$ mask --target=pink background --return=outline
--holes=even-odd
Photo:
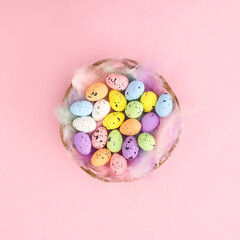
[[[208,239],[227,240],[240,240],[239,220],[240,210],[239,206],[240,200],[239,185],[240,179],[239,130],[240,116],[239,112],[240,66],[240,2],[232,0],[163,0],[98,0],[77,1],[39,0],[24,0],[18,1],[0,0],[0,100],[1,104],[0,145],[0,240],[33,240],[125,239],[204,240]],[[64,92],[69,85],[72,74],[76,68],[103,58],[124,56],[143,62],[152,62],[168,81],[180,100],[184,118],[184,132],[179,144],[169,160],[149,178],[137,182],[118,184],[108,184],[97,181],[86,174],[69,158],[59,138],[59,128],[52,111],[62,99]]]

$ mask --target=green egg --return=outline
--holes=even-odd
[[[139,147],[145,151],[150,151],[154,149],[155,145],[155,140],[154,138],[151,134],[147,133],[141,133],[138,137],[138,143]]]
[[[109,133],[107,143],[107,147],[111,152],[115,153],[120,151],[122,147],[123,141],[123,139],[121,133],[117,130],[113,130]]]
[[[128,103],[125,109],[125,114],[128,116],[126,117],[133,118],[137,118],[141,116],[143,112],[143,105],[138,101],[132,101]]]

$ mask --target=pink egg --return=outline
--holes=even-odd
[[[102,127],[100,127],[96,129],[92,135],[92,146],[97,149],[103,148],[106,145],[107,141],[108,134],[106,128]]]
[[[123,75],[119,74],[110,74],[106,79],[106,83],[110,88],[120,91],[124,91],[127,87],[129,83],[129,81],[127,77]]]
[[[110,167],[112,171],[115,175],[120,175],[126,171],[127,167],[127,160],[122,156],[120,154],[114,153],[111,158],[110,163]]]

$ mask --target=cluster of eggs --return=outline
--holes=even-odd
[[[78,152],[86,156],[91,153],[92,147],[97,149],[91,158],[91,164],[96,167],[104,166],[110,161],[110,167],[114,174],[119,175],[125,172],[127,168],[128,162],[137,157],[140,149],[147,151],[153,150],[155,143],[154,137],[150,134],[160,123],[160,117],[166,117],[171,113],[173,106],[172,100],[168,93],[164,93],[158,98],[154,92],[150,91],[145,91],[145,86],[142,81],[134,80],[130,82],[126,76],[119,74],[110,74],[106,79],[106,83],[95,83],[88,87],[86,91],[86,100],[80,100],[73,103],[70,107],[71,113],[78,117],[73,120],[72,126],[79,132],[74,136],[73,143]],[[97,128],[97,121],[103,121],[101,126]],[[108,100],[103,99],[107,97],[109,91]],[[111,88],[110,93],[108,87]],[[112,107],[113,111],[110,113]],[[94,133],[90,136],[88,135]]]

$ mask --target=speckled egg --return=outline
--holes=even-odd
[[[106,129],[110,130],[118,128],[122,124],[125,119],[125,114],[121,112],[114,112],[109,114],[104,118],[103,122],[103,126],[107,128]]]
[[[100,148],[102,149],[97,150],[93,155],[91,158],[91,163],[93,166],[98,167],[103,166],[109,162],[111,158],[111,153],[108,149],[104,148]]]
[[[145,114],[143,117],[141,121],[142,127],[141,131],[144,132],[150,132],[154,130],[159,124],[160,123],[160,119],[158,115],[157,114],[153,112],[148,112],[150,113]]]
[[[147,133],[141,133],[138,137],[138,143],[139,147],[145,151],[150,151],[154,149],[155,145],[155,140],[154,138],[151,134]]]
[[[127,87],[129,83],[129,81],[127,77],[126,76],[119,74],[117,74],[113,73],[115,74],[110,74],[106,79],[106,83],[110,88],[120,91],[124,91]]]
[[[137,157],[139,151],[139,147],[136,139],[134,136],[128,136],[124,141],[122,147],[122,153],[125,158],[129,160],[133,159]]]
[[[161,95],[158,100],[156,104],[155,109],[156,113],[161,117],[166,117],[172,112],[173,106],[172,100],[169,94],[165,93]]]
[[[112,130],[109,134],[107,140],[107,147],[111,152],[115,153],[120,151],[122,147],[123,141],[123,139],[121,133],[117,130]]]
[[[132,101],[128,103],[125,109],[125,114],[130,118],[136,118],[140,117],[143,111],[143,105],[138,101]]]
[[[93,109],[93,107],[92,103],[86,100],[79,100],[81,101],[77,101],[72,104],[71,104],[70,108],[70,112],[75,115],[78,116],[87,116],[91,114]]]
[[[90,101],[96,101],[102,99],[107,95],[108,91],[108,90],[107,86],[103,83],[95,83],[93,84],[87,88],[86,95],[86,99]]]
[[[96,124],[95,120],[91,117],[87,116],[88,117],[79,117],[75,119],[74,120],[72,124],[75,129],[82,132],[88,133],[93,132],[96,128]]]
[[[125,158],[119,154],[115,153],[114,153],[111,158],[110,163],[110,167],[112,171],[115,175],[120,175],[126,171],[127,169],[127,162]]]
[[[143,83],[143,82],[136,80],[135,80],[131,82],[130,83],[125,91],[125,96],[128,101],[135,100],[139,98],[140,98],[143,93],[145,89],[145,87]]]
[[[107,100],[103,99],[102,99],[100,100],[99,100],[95,103],[93,108],[92,117],[97,121],[99,121],[103,119],[109,112],[111,108],[109,102]]]
[[[149,112],[153,110],[157,102],[157,96],[154,92],[150,91],[147,91],[143,93],[140,99],[140,103],[141,102],[143,106],[144,112]]]
[[[82,132],[77,132],[79,133],[75,134],[73,141],[74,145],[78,152],[79,152],[84,155],[88,155],[91,151],[92,144],[91,143],[90,137],[86,133]]]
[[[96,129],[92,135],[91,140],[92,138],[92,146],[97,149],[103,148],[106,145],[107,141],[108,134],[106,128],[102,127],[100,127]]]
[[[124,95],[120,92],[115,90],[111,90],[109,94],[109,98],[110,106],[116,111],[123,111],[125,108],[127,104],[127,101]]]
[[[122,125],[120,127],[120,132],[125,135],[135,135],[139,133],[141,129],[141,123],[136,119],[129,119],[122,123]]]

